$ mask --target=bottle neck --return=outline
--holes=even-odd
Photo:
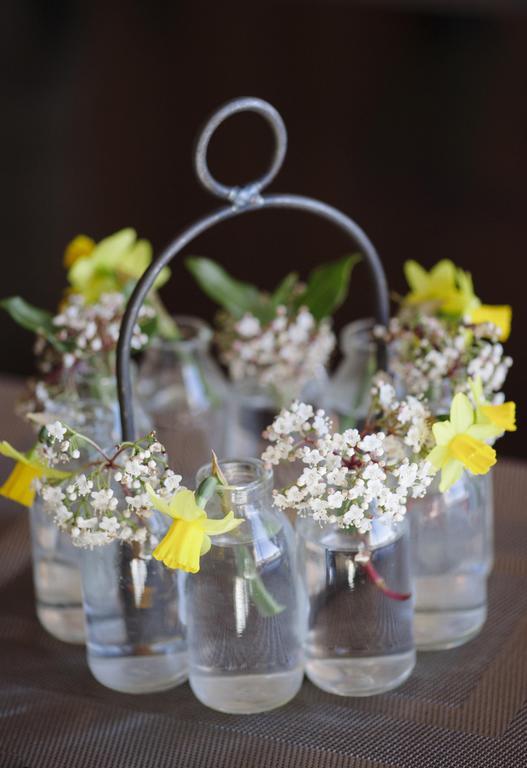
[[[227,512],[232,511],[236,518],[250,519],[261,510],[272,506],[273,473],[259,459],[250,459],[244,460],[230,459],[220,462],[220,467],[228,486],[225,490],[219,491],[207,506],[207,514],[212,517],[222,517]],[[210,465],[206,465],[200,469],[197,475],[197,486],[210,474]]]

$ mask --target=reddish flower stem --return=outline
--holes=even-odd
[[[393,590],[388,587],[384,579],[380,575],[373,565],[370,559],[365,560],[361,560],[360,564],[363,568],[365,572],[375,586],[384,594],[388,597],[395,600],[403,601],[407,600],[411,597],[411,593],[400,593]]]

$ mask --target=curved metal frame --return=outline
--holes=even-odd
[[[302,211],[313,214],[330,222],[347,234],[362,251],[374,284],[375,318],[378,323],[386,325],[389,317],[389,300],[386,280],[381,261],[373,245],[365,233],[353,220],[337,209],[315,199],[291,194],[261,195],[262,191],[276,176],[284,160],[287,147],[287,132],[281,116],[268,102],[255,98],[242,98],[227,103],[213,114],[206,124],[199,137],[195,156],[195,168],[202,185],[217,196],[229,200],[231,204],[216,211],[183,230],[161,253],[152,263],[138,282],[130,298],[122,321],[117,351],[117,382],[123,440],[131,440],[135,438],[132,402],[133,398],[130,367],[131,343],[133,330],[141,307],[161,270],[196,237],[219,223],[246,213],[267,209],[286,209]],[[253,111],[263,116],[270,124],[275,135],[276,143],[270,168],[261,178],[240,188],[226,186],[215,180],[209,170],[207,162],[207,149],[213,133],[226,118],[241,111]],[[384,345],[378,344],[377,359],[379,368],[385,368],[386,352]]]

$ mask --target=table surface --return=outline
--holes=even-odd
[[[479,637],[457,650],[420,654],[413,675],[403,686],[388,694],[362,699],[346,699],[323,693],[306,681],[296,699],[287,706],[264,715],[228,716],[204,708],[192,695],[187,684],[162,694],[139,696],[119,694],[103,688],[89,675],[82,648],[58,642],[41,629],[34,612],[27,512],[4,500],[0,507],[0,768],[235,768],[525,768],[527,764],[527,525],[524,519],[524,499],[527,494],[527,464],[503,460],[496,470],[496,562],[489,586],[489,620]],[[0,438],[29,442],[31,438],[11,412],[20,386],[19,381],[3,378],[0,383]]]

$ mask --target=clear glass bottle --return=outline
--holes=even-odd
[[[297,529],[300,568],[307,590],[309,602],[308,632],[306,646],[306,674],[313,683],[323,690],[342,696],[368,696],[392,689],[404,682],[412,672],[416,657],[412,631],[413,600],[407,597],[411,590],[411,584],[408,529],[406,522],[394,524],[376,520],[370,533],[363,534],[348,532],[333,525],[322,526],[311,518],[298,518]],[[360,560],[369,552],[370,563],[389,589],[408,599],[397,599],[386,594],[377,586]]]
[[[369,405],[369,395],[372,378],[376,370],[376,347],[373,337],[374,321],[370,318],[363,318],[350,323],[343,328],[340,335],[340,347],[343,358],[332,376],[325,400],[326,407],[336,415],[339,421],[341,429],[355,425],[366,417]]]
[[[210,354],[212,331],[203,321],[193,317],[175,316],[175,320],[183,338],[176,340],[155,339],[145,353],[145,357],[140,369],[138,391],[159,438],[167,450],[171,467],[182,476],[184,485],[192,487],[196,472],[209,459],[211,447],[220,456],[225,455],[225,444],[228,426],[228,387],[221,370]]]
[[[443,494],[439,490],[439,476],[435,478],[424,498],[412,501],[408,508],[411,525],[412,554],[416,601],[414,630],[418,649],[423,650],[445,649],[463,644],[479,633],[486,619],[487,605],[487,577],[491,563],[492,548],[489,503],[489,480],[483,476],[477,477],[465,472],[461,479]]]
[[[196,575],[185,575],[189,658],[189,681],[195,695],[204,704],[219,711],[242,714],[265,711],[283,705],[296,695],[303,680],[304,599],[297,573],[294,534],[286,517],[272,503],[272,473],[258,460],[226,460],[220,465],[232,490],[224,492],[223,506],[217,496],[206,505],[209,517],[222,517],[226,508],[232,509],[236,517],[245,521],[232,532],[214,538],[211,551],[201,559],[200,570]],[[198,474],[198,484],[210,470],[207,465]]]
[[[274,388],[264,386],[254,379],[233,382],[231,386],[231,413],[227,446],[228,456],[260,456],[269,445],[262,435],[265,429],[270,426],[281,409],[290,405],[296,398],[315,407],[323,407],[324,393],[328,383],[327,373],[322,369],[318,378],[311,380],[299,391],[294,383],[285,383],[279,392]],[[275,487],[280,488],[289,485],[295,477],[295,468],[291,465],[284,464],[277,467],[274,475]]]
[[[91,550],[81,549],[81,567],[86,633],[87,660],[91,672],[103,686],[126,693],[148,693],[169,689],[183,682],[187,675],[185,628],[181,617],[180,574],[170,570],[151,556],[151,546],[114,542]],[[167,531],[167,522],[161,516],[153,515],[150,519],[151,530],[159,539]]]
[[[30,527],[32,546],[33,577],[37,615],[43,627],[52,635],[65,642],[83,643],[85,637],[78,549],[74,547],[68,534],[60,531],[44,509],[41,501],[37,497],[30,511]],[[56,418],[81,431],[106,449],[116,442],[116,437],[113,411],[100,405],[97,401],[63,398],[59,398],[53,402],[53,413]],[[89,454],[84,448],[80,461],[88,460]]]

